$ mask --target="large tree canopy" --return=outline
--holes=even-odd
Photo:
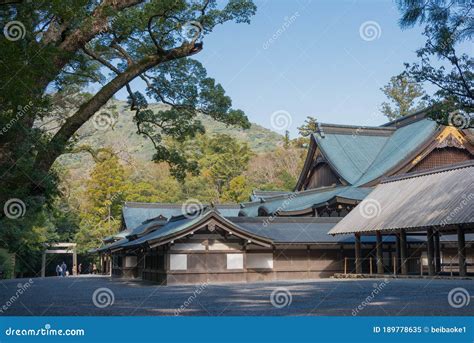
[[[137,132],[151,139],[156,148],[155,160],[168,162],[182,172],[194,168],[176,151],[168,148],[163,137],[170,136],[177,140],[184,140],[204,130],[196,116],[200,112],[229,125],[250,126],[243,111],[233,109],[231,102],[221,86],[208,76],[202,64],[189,57],[203,50],[203,38],[218,25],[230,21],[247,23],[256,10],[255,4],[247,0],[230,0],[225,3],[209,0],[56,0],[52,1],[3,1],[0,5],[0,19],[4,34],[0,38],[0,87],[0,165],[2,202],[11,197],[43,196],[54,179],[52,169],[54,161],[62,154],[72,150],[78,130],[104,107],[114,94],[125,87],[128,92],[131,109],[135,111]],[[154,112],[147,107],[147,97],[170,106],[165,111]],[[135,79],[141,79],[145,86],[145,95],[131,88],[130,82]],[[87,85],[98,90],[92,96],[80,93]],[[38,124],[52,121],[55,125],[44,126]]]
[[[417,82],[426,82],[436,86],[437,90],[431,100],[431,114],[433,118],[441,122],[465,128],[469,126],[473,127],[472,113],[474,113],[474,58],[465,53],[459,53],[459,46],[463,43],[471,43],[474,33],[474,1],[428,0],[396,0],[402,15],[400,25],[404,28],[411,27],[417,24],[424,25],[424,34],[426,38],[425,46],[417,51],[420,62],[406,65],[406,73]]]

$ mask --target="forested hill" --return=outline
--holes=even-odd
[[[122,156],[129,156],[135,160],[150,161],[154,151],[152,143],[146,138],[136,134],[137,129],[133,119],[133,112],[129,111],[126,102],[114,100],[110,102],[116,106],[116,113],[115,115],[98,119],[94,122],[94,117],[81,129],[79,143],[89,145],[94,148],[110,146]],[[222,124],[206,116],[203,115],[199,117],[206,129],[206,134],[211,136],[214,134],[228,134],[242,142],[246,142],[254,153],[268,152],[274,150],[282,144],[282,135],[253,123],[250,129],[244,130]],[[62,156],[60,159],[61,164],[69,168],[80,169],[90,167],[91,161],[90,157],[85,154],[68,154]],[[159,110],[163,105],[154,104],[150,108]]]

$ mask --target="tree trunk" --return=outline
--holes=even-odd
[[[34,169],[43,173],[47,173],[56,159],[63,153],[68,141],[77,131],[86,122],[118,91],[135,78],[153,67],[165,62],[189,56],[200,51],[202,47],[196,48],[194,44],[186,43],[179,47],[168,51],[164,54],[148,56],[143,59],[139,62],[130,66],[127,70],[117,76],[107,84],[88,101],[81,106],[72,116],[68,118],[64,124],[45,147],[39,151],[35,160]],[[41,192],[42,188],[41,186],[42,180],[34,180],[33,189],[33,193]]]

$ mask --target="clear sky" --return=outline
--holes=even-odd
[[[361,125],[378,125],[387,121],[379,112],[380,104],[386,99],[380,89],[390,78],[403,70],[403,63],[417,61],[415,51],[425,43],[419,27],[402,31],[398,25],[399,13],[393,1],[378,0],[256,0],[257,14],[253,17],[250,25],[229,23],[219,26],[209,35],[204,38],[204,50],[195,57],[205,65],[209,75],[221,83],[233,100],[233,107],[243,109],[251,121],[280,132],[288,128],[293,138],[297,135],[297,128],[308,115],[316,117],[320,122]],[[291,125],[272,124],[272,116],[274,112],[286,118],[290,116]],[[122,90],[117,96],[122,99],[127,97]]]

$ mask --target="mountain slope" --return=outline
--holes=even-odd
[[[93,118],[79,131],[79,144],[87,144],[94,148],[110,146],[126,160],[128,158],[140,161],[150,161],[154,152],[153,144],[146,138],[136,134],[136,127],[133,121],[133,112],[129,111],[126,102],[114,100],[109,102],[116,106],[118,116],[105,116],[105,124]],[[255,153],[259,153],[272,151],[281,144],[282,136],[277,133],[253,123],[250,129],[244,130],[233,127],[229,127],[206,116],[202,115],[199,118],[206,129],[206,133],[210,135],[215,134],[228,134],[242,142],[246,142]],[[92,161],[89,155],[84,153],[62,155],[59,160],[60,164],[68,169],[75,169],[76,173],[81,174],[85,173],[92,166]],[[164,106],[157,104],[153,104],[149,107],[158,110]]]

